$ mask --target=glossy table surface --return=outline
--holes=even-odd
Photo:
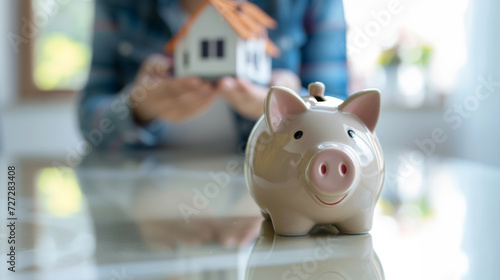
[[[15,165],[17,174],[16,211],[16,272],[7,271],[9,264],[2,261],[0,279],[239,279],[492,279],[500,279],[500,169],[451,158],[427,158],[420,162],[411,161],[411,155],[403,153],[386,154],[387,177],[382,196],[377,206],[373,229],[370,234],[351,236],[337,234],[335,228],[317,227],[306,237],[283,237],[274,235],[271,223],[262,220],[258,209],[249,195],[244,181],[242,155],[151,151],[135,154],[104,155],[95,152],[76,167],[62,159],[3,158],[3,165]],[[2,260],[7,260],[9,232],[5,224],[0,232]],[[7,224],[7,190],[2,193],[0,218]]]

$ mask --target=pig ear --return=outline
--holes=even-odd
[[[308,110],[308,105],[304,102],[300,96],[293,91],[287,88],[278,86],[273,86],[275,87],[271,87],[267,95],[264,106],[265,115],[265,119],[267,126],[272,133],[275,133],[281,124],[286,120],[289,115],[299,113]]]
[[[380,110],[380,92],[376,89],[368,89],[354,94],[347,98],[338,108],[338,110],[347,113],[351,113],[359,117],[370,131],[373,132],[375,128],[378,121]]]

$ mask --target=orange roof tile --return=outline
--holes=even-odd
[[[186,36],[189,30],[199,16],[210,3],[242,39],[248,39],[267,38],[266,51],[271,56],[276,57],[280,55],[280,50],[268,37],[267,28],[275,28],[277,24],[275,20],[264,12],[255,4],[248,2],[239,2],[231,0],[204,0],[179,31],[166,45],[166,51],[170,53],[174,52],[177,43]]]

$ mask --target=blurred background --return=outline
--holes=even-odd
[[[500,167],[500,69],[497,65],[500,59],[498,50],[500,19],[496,14],[500,9],[500,1],[490,0],[344,0],[345,12],[348,27],[347,46],[351,93],[370,87],[380,88],[382,95],[382,112],[376,131],[383,149],[387,164],[386,181],[382,198],[379,203],[373,235],[378,237],[374,244],[392,244],[391,249],[381,256],[386,264],[393,262],[399,274],[394,279],[403,279],[409,265],[401,264],[398,253],[406,249],[420,253],[406,263],[425,261],[429,268],[444,259],[449,260],[445,266],[455,278],[438,278],[443,279],[458,279],[466,273],[466,265],[474,267],[474,260],[466,258],[460,249],[463,233],[449,235],[450,229],[464,230],[467,209],[463,193],[490,196],[487,191],[477,192],[458,190],[459,181],[472,189],[480,179],[470,175],[497,171],[486,166]],[[76,104],[78,91],[85,83],[92,53],[90,47],[94,2],[90,0],[3,0],[0,6],[0,151],[4,158],[21,158],[25,168],[39,169],[38,160],[79,161],[74,152],[82,142],[77,123]],[[51,189],[54,196],[64,201],[73,201],[67,190],[77,190],[75,176],[72,172],[69,181]],[[54,185],[42,172],[32,178],[43,195],[44,186]],[[478,230],[469,239],[487,236],[494,237],[494,233],[475,226]],[[473,224],[482,212],[468,207],[469,223]],[[446,249],[445,253],[429,257],[428,251],[440,245]],[[452,160],[453,164],[440,164],[443,159]],[[498,203],[491,198],[486,207]],[[395,231],[400,241],[394,241]],[[481,263],[474,268],[479,272]],[[477,199],[483,204],[483,197]]]
[[[496,80],[500,81],[500,72],[497,67],[498,54],[495,50],[497,29],[499,22],[494,13],[499,4],[492,0],[471,1],[465,0],[418,1],[412,0],[376,0],[372,1],[346,0],[344,4],[348,30],[348,61],[351,73],[351,92],[370,87],[380,88],[383,94],[383,111],[377,133],[385,150],[420,150],[425,156],[442,155],[461,157],[491,164],[499,165],[500,150],[496,144],[500,139],[496,106],[500,105]],[[94,4],[92,0],[23,0],[19,1],[3,1],[0,17],[0,57],[2,62],[0,69],[2,152],[10,154],[51,155],[57,154],[64,155],[81,140],[76,123],[75,107],[77,92],[85,84],[91,56],[90,46]],[[438,143],[431,138],[443,136],[444,142]]]

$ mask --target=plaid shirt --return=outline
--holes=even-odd
[[[162,121],[157,120],[145,126],[140,126],[134,122],[128,102],[128,89],[132,84],[141,64],[150,54],[163,52],[165,43],[173,36],[175,31],[173,27],[169,27],[164,17],[170,9],[179,8],[177,0],[96,0],[96,6],[93,45],[93,55],[88,83],[82,91],[79,103],[79,119],[83,136],[96,147],[112,150],[130,147],[153,147],[161,144],[162,137],[168,134]],[[300,76],[304,89],[310,82],[321,81],[326,85],[326,94],[344,99],[347,95],[346,32],[342,0],[252,0],[278,22],[278,28],[269,31],[269,36],[281,50],[281,56],[272,60],[273,68],[283,68],[291,70]],[[243,142],[247,138],[253,123],[235,113],[240,136]]]

